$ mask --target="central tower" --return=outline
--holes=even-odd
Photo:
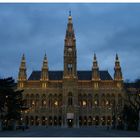
[[[73,26],[71,12],[69,12],[68,22],[67,26],[65,39],[64,44],[64,73],[63,78],[65,79],[70,78],[68,79],[73,78],[71,79],[76,78],[77,78],[77,63],[76,48],[76,42]]]
[[[74,127],[78,126],[78,94],[77,96],[78,92],[77,87],[78,87],[77,82],[78,78],[77,77],[77,64],[76,47],[76,41],[73,26],[71,12],[69,12],[68,21],[66,32],[66,34],[64,42],[64,65],[63,82],[63,104],[62,108],[63,124],[65,127]]]

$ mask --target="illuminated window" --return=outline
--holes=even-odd
[[[46,88],[47,86],[47,84],[46,83],[42,83],[42,88]]]
[[[43,101],[43,105],[46,105],[46,101]]]
[[[54,104],[56,106],[58,106],[58,101],[55,101]]]
[[[87,104],[86,100],[85,102],[84,100],[82,103],[83,106],[86,106]]]
[[[94,83],[94,88],[97,89],[98,87],[98,83]]]
[[[93,102],[96,104],[94,105],[97,105],[97,101]]]
[[[106,101],[106,105],[110,104],[108,103],[110,102]]]
[[[32,101],[32,105],[35,105],[35,103],[36,102]]]

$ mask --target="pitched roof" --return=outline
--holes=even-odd
[[[91,80],[92,75],[92,71],[77,71],[78,79],[81,80]],[[63,78],[63,71],[49,71],[49,80],[62,80]],[[100,79],[103,80],[113,80],[111,76],[108,72],[109,71],[99,71],[100,75]],[[29,80],[40,80],[41,76],[41,71],[33,71],[28,79]]]

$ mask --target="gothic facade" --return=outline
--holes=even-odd
[[[68,127],[79,127],[97,125],[112,125],[114,122],[113,118],[115,115],[117,123],[121,122],[121,118],[119,116],[119,112],[123,106],[123,100],[124,95],[123,88],[123,81],[122,74],[119,59],[117,53],[116,56],[114,71],[114,78],[112,78],[108,71],[104,70],[99,70],[96,54],[94,54],[93,59],[93,65],[91,70],[77,70],[77,58],[76,41],[73,26],[71,13],[68,18],[68,21],[64,43],[64,67],[63,71],[53,71],[49,70],[47,56],[45,54],[41,71],[33,71],[27,79],[26,70],[26,63],[24,54],[22,57],[21,64],[19,69],[18,82],[18,89],[24,89],[23,99],[24,98],[27,110],[23,112],[23,118],[25,123],[29,125],[38,125]]]

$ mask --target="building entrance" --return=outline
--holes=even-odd
[[[73,119],[67,119],[67,124],[69,128],[72,128],[73,126]]]
[[[74,118],[74,113],[67,113],[67,125],[69,128],[73,127],[73,126],[74,120],[73,122]]]

